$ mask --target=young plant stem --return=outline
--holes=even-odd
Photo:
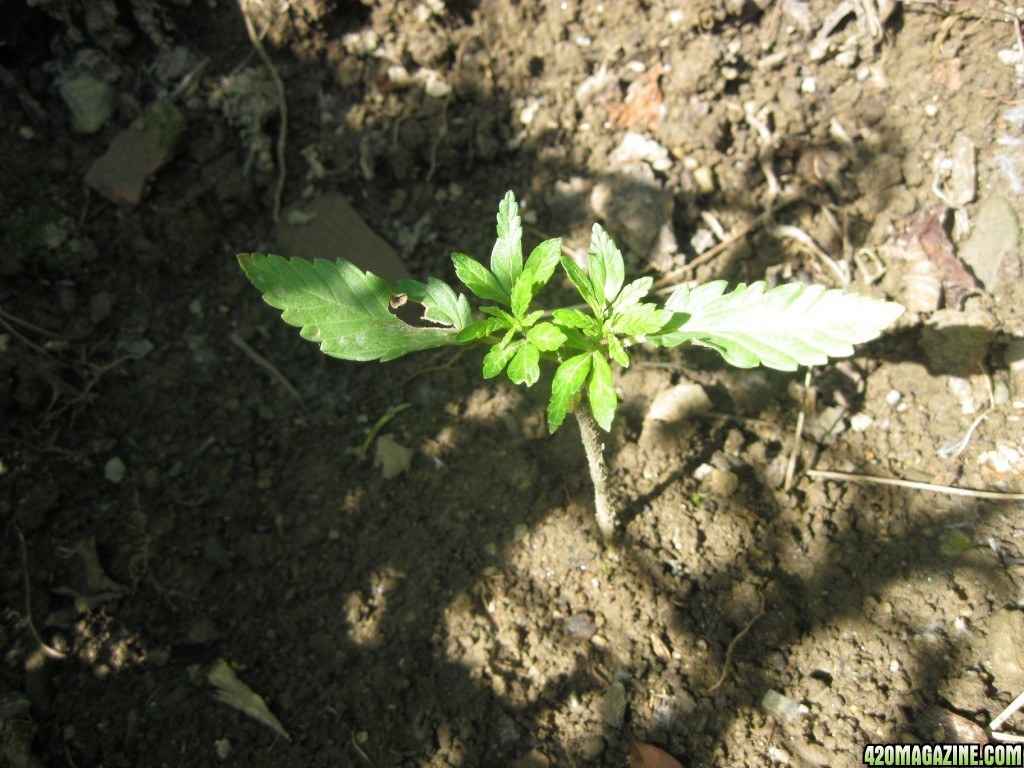
[[[603,447],[598,426],[592,416],[586,403],[582,403],[572,410],[576,418],[587,457],[591,477],[594,488],[595,511],[597,524],[606,545],[610,545],[614,539],[617,517],[615,509],[608,492],[608,469],[603,454]]]

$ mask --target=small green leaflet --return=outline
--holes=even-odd
[[[615,299],[611,307],[614,312],[622,312],[637,304],[643,298],[647,295],[653,283],[653,277],[647,276],[633,281],[626,285]]]
[[[516,280],[511,292],[511,307],[515,316],[520,317],[524,314],[538,292],[546,285],[559,261],[561,238],[546,241],[537,246],[531,254],[522,271]]]
[[[487,379],[493,378],[499,375],[505,368],[508,363],[515,355],[519,347],[519,343],[514,344],[503,342],[493,346],[485,356],[483,362],[483,376]]]
[[[425,306],[423,319],[443,325],[449,325],[461,330],[471,322],[471,312],[468,300],[464,295],[455,293],[451,287],[437,278],[430,277],[426,284],[413,280],[398,280],[397,289],[405,294],[412,300]]]
[[[567,335],[550,322],[543,322],[529,329],[526,334],[529,341],[542,351],[554,351],[561,347],[567,340]]]
[[[392,360],[408,353],[458,343],[455,336],[468,319],[466,297],[457,297],[451,289],[436,280],[421,286],[424,299],[433,303],[425,307],[429,319],[444,318],[453,325],[449,328],[421,328],[408,325],[389,311],[389,302],[394,292],[387,282],[343,259],[332,262],[322,260],[286,259],[280,256],[253,253],[238,255],[239,263],[254,286],[262,292],[268,304],[283,311],[282,320],[299,328],[302,338],[319,343],[322,351],[330,356],[353,361]]]
[[[560,258],[562,266],[570,280],[574,285],[584,300],[590,307],[596,316],[600,316],[604,309],[602,301],[598,298],[590,279],[572,258],[562,254]]]
[[[607,336],[608,351],[610,358],[624,368],[628,368],[630,363],[629,359],[622,342],[616,335],[612,334]]]
[[[547,283],[550,279],[559,262],[561,251],[562,238],[554,238],[544,241],[535,247],[527,261],[524,270],[532,273],[535,291]]]
[[[649,337],[652,343],[668,347],[688,342],[710,347],[720,352],[728,363],[745,369],[760,364],[778,370],[791,371],[802,365],[822,365],[831,357],[843,357],[853,354],[853,345],[874,339],[903,313],[904,308],[898,304],[816,285],[787,284],[768,290],[764,280],[750,285],[741,284],[726,295],[726,281],[716,281],[695,287],[683,286],[672,294],[666,303],[666,309],[688,318],[677,329]]]
[[[553,379],[551,397],[547,410],[547,417],[549,432],[554,433],[563,423],[573,398],[583,385],[592,366],[592,353],[586,352],[570,358],[562,363],[556,371]]]
[[[556,322],[571,328],[578,328],[593,335],[600,334],[600,324],[594,316],[585,314],[579,310],[571,308],[555,309],[552,314]]]
[[[515,384],[524,384],[529,387],[536,383],[540,376],[539,359],[539,349],[529,341],[521,342],[515,355],[508,366],[508,377]]]
[[[512,288],[523,269],[522,244],[522,225],[517,201],[513,193],[508,191],[499,206],[497,217],[497,239],[492,250],[490,267],[502,288],[507,294],[511,294]]]
[[[621,253],[609,235],[599,224],[595,223],[592,229],[592,236],[588,253],[589,261],[589,276],[595,296],[602,308],[616,298],[624,282],[624,261]]]
[[[506,329],[507,325],[500,318],[490,317],[478,320],[472,320],[460,331],[456,337],[458,343],[470,342],[490,335],[500,330]]]
[[[632,306],[620,312],[615,312],[611,320],[610,330],[615,333],[638,337],[657,332],[672,318],[672,312],[660,309],[654,303],[641,303]]]
[[[612,373],[609,364],[601,352],[596,351],[591,354],[592,360],[588,397],[594,418],[600,427],[606,431],[610,431],[617,406],[617,397],[612,384]]]
[[[511,294],[511,305],[512,313],[516,318],[521,318],[529,307],[534,295],[532,277],[529,272],[523,271],[513,286]]]
[[[458,277],[475,295],[482,299],[494,301],[507,305],[511,302],[509,292],[502,287],[495,275],[482,264],[464,253],[453,253],[451,257]]]

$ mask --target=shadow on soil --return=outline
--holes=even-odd
[[[145,375],[116,379],[101,396],[121,401],[142,397],[161,446],[138,445],[137,463],[161,465],[171,455],[191,455],[195,440],[176,445],[179,412],[215,438],[167,487],[92,491],[87,520],[30,532],[30,574],[45,617],[55,549],[76,530],[97,531],[102,554],[124,550],[120,510],[139,503],[171,526],[152,538],[152,571],[117,613],[127,635],[161,661],[144,660],[103,677],[89,675],[90,659],[49,664],[59,690],[38,695],[47,758],[63,760],[62,728],[87,720],[66,690],[74,687],[97,700],[113,691],[146,696],[86,748],[65,730],[69,753],[113,766],[132,764],[141,728],[151,764],[192,758],[206,765],[215,735],[239,732],[237,715],[186,682],[185,667],[221,656],[243,665],[242,678],[266,696],[294,739],[291,747],[252,724],[234,755],[252,765],[428,764],[439,750],[462,766],[507,766],[514,757],[560,742],[549,715],[575,695],[607,687],[594,666],[616,666],[590,645],[579,649],[562,675],[537,691],[527,670],[503,658],[500,646],[486,651],[487,604],[506,554],[539,522],[566,511],[567,497],[589,498],[584,457],[572,426],[550,439],[543,434],[543,393],[480,395],[476,355],[438,373],[424,373],[425,362],[359,367],[326,360],[275,319],[224,253],[214,273],[233,286],[223,299],[230,313],[206,321],[218,362],[196,383],[193,365],[175,368],[191,351],[173,332]],[[829,533],[829,556],[799,577],[778,567],[781,549],[800,545],[809,533],[782,523],[773,490],[753,483],[741,498],[759,518],[764,557],[751,564],[742,554],[722,571],[685,571],[674,596],[676,632],[706,639],[714,652],[714,667],[698,679],[678,680],[696,701],[695,709],[674,712],[661,733],[606,730],[608,765],[626,752],[625,734],[668,744],[689,765],[706,759],[740,707],[754,704],[777,682],[761,662],[881,592],[884,585],[913,573],[941,569],[927,545],[934,526],[986,519],[994,510],[967,504],[940,520],[910,520],[890,539],[877,532],[896,492],[849,489],[865,516]],[[426,174],[437,188],[456,180],[472,190],[453,217],[481,232],[474,255],[486,255],[496,203],[508,188],[528,190],[524,168],[559,178],[588,174],[561,154],[543,150],[572,140],[557,133],[528,136],[510,156],[498,124],[508,124],[513,94],[469,84],[442,114],[422,93],[409,92],[398,113],[374,135],[345,135],[346,147],[379,175],[373,186],[349,185],[371,220],[391,217],[384,176],[412,210]],[[149,223],[146,210],[119,212],[117,226],[138,227],[149,239],[174,243],[182,225],[168,198],[190,187],[186,207],[206,209],[204,225],[228,235],[231,251],[244,251],[268,236],[266,200],[247,182],[227,208],[203,177],[204,157],[186,153],[156,183],[149,202],[165,219]],[[418,405],[407,438],[427,443],[448,427],[454,431],[435,458],[390,484],[345,454],[363,439],[359,417],[382,412],[399,401]],[[266,331],[261,353],[287,372],[307,371],[299,385],[310,412],[266,390],[264,378],[230,384],[247,362],[223,329],[233,321]],[[154,268],[119,240],[111,256],[161,311],[188,320],[187,302],[165,296],[168,277],[202,292],[195,256]],[[738,628],[723,620],[716,606],[731,583],[753,579],[765,594],[765,614],[735,648],[732,673],[712,696],[701,692],[713,683]],[[558,583],[518,585],[527,622],[516,629],[523,642],[569,643],[551,617]],[[757,250],[742,247],[722,260],[717,277],[759,276],[786,257],[756,232]],[[665,564],[627,533],[620,568],[635,574],[637,589],[666,589]],[[293,115],[315,112],[317,70],[291,64],[286,72]],[[4,305],[30,316],[28,301],[52,299],[33,282],[44,267],[36,265],[0,292]],[[912,673],[917,701],[936,702],[949,657],[940,663],[921,657]],[[441,242],[423,262],[427,272],[453,278],[446,252],[472,244],[452,241],[465,227],[444,225]],[[9,403],[6,414],[18,457],[41,414]],[[91,429],[107,428],[82,409],[76,426],[62,425],[58,445],[86,451]],[[478,623],[476,635],[448,636],[446,619],[456,604]],[[791,141],[782,162],[789,182],[809,166],[798,158],[818,149]],[[235,66],[249,55],[243,27],[235,17],[234,47],[221,53]],[[66,499],[91,475],[73,462],[59,482]],[[21,501],[42,480],[17,471],[10,499]],[[631,198],[651,191],[626,177],[612,179],[615,194]],[[805,181],[823,199],[846,187],[821,175]],[[177,391],[138,389],[166,375],[190,380]],[[212,638],[190,630],[201,617],[214,617],[221,630]],[[227,138],[215,145],[244,165],[229,128],[218,127]],[[837,172],[851,176],[872,157],[845,158]],[[474,667],[449,659],[452,650],[483,654]],[[113,576],[131,582],[130,562],[114,556]],[[699,201],[693,198],[675,226],[693,226]],[[754,201],[718,199],[715,205],[757,211]],[[684,472],[632,504],[653,503]],[[289,149],[290,168],[303,168],[297,143]],[[473,417],[473,398],[482,399],[489,416]],[[14,605],[18,578],[8,578],[7,602]],[[225,412],[221,387],[240,401]],[[131,435],[139,426],[121,422],[113,434]],[[551,222],[538,225],[558,232],[577,222]],[[17,560],[8,535],[4,562]],[[296,196],[303,183],[290,179],[288,193]],[[538,639],[530,624],[554,630]],[[192,24],[194,35],[212,34],[208,27]],[[460,3],[460,12],[471,18],[474,4]],[[196,718],[208,724],[196,742]],[[152,606],[135,599],[149,588]],[[749,188],[764,182],[752,168]],[[67,632],[96,627],[87,620]],[[103,208],[93,219],[116,218]],[[898,703],[904,693],[882,691]]]

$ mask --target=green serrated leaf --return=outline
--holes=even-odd
[[[566,339],[565,346],[582,351],[592,351],[595,347],[596,343],[593,338],[585,335],[578,329],[566,326],[560,329],[565,333]]]
[[[483,375],[485,379],[493,378],[499,375],[514,356],[518,350],[519,344],[515,344],[507,343],[508,336],[506,340],[492,347],[485,356],[483,362]]]
[[[547,410],[547,417],[549,432],[553,434],[563,423],[573,396],[581,389],[591,368],[591,353],[587,352],[568,359],[562,363],[556,371],[552,384],[552,394]]]
[[[511,302],[513,313],[519,316],[525,313],[533,299],[548,282],[558,262],[560,251],[560,239],[547,240],[534,249],[514,284],[511,293]]]
[[[281,310],[284,321],[300,328],[301,337],[318,343],[325,354],[342,359],[358,361],[391,360],[411,352],[457,343],[455,328],[417,328],[403,322],[389,311],[389,301],[393,292],[388,282],[342,259],[332,262],[321,260],[286,259],[280,256],[253,253],[238,255],[239,263],[253,284],[262,292],[267,303]]]
[[[504,310],[498,307],[488,305],[486,306],[481,306],[480,311],[502,321],[505,327],[512,328],[516,326],[516,321],[514,317]]]
[[[648,294],[653,283],[653,277],[648,276],[632,281],[623,288],[611,306],[613,312],[622,312],[637,304]]]
[[[499,206],[497,217],[497,239],[492,250],[490,266],[499,283],[507,294],[511,294],[512,288],[523,269],[522,244],[522,225],[517,201],[513,193],[508,191]]]
[[[630,363],[628,355],[620,339],[614,335],[607,335],[608,352],[611,359],[624,368],[628,368]]]
[[[609,328],[615,333],[624,334],[632,336],[643,336],[656,333],[671,319],[673,313],[660,309],[654,303],[643,303],[635,305],[613,315]]]
[[[853,345],[874,339],[903,313],[904,308],[898,304],[816,285],[793,283],[766,290],[766,283],[740,284],[731,293],[725,294],[725,282],[719,281],[692,288],[684,287],[676,291],[665,304],[669,310],[690,316],[674,331],[652,336],[649,340],[662,346],[674,346],[688,341],[718,350],[730,364],[740,367],[752,367],[758,365],[790,371],[801,365],[822,365],[831,357],[844,357],[853,353]]]
[[[529,387],[536,383],[540,376],[539,359],[539,349],[528,340],[518,345],[518,349],[508,366],[508,376],[512,382],[519,385],[524,384]]]
[[[543,310],[537,310],[519,319],[520,327],[523,329],[527,329],[534,325],[545,313]]]
[[[527,260],[524,270],[532,272],[535,289],[535,293],[549,281],[560,260],[562,238],[554,238],[545,241],[536,246]]]
[[[566,342],[567,338],[565,334],[553,324],[548,322],[543,322],[529,329],[526,335],[530,342],[536,346],[539,350],[548,352],[557,350]]]
[[[510,305],[510,293],[503,288],[494,274],[478,261],[463,253],[452,253],[452,259],[458,277],[468,289],[481,299],[496,301],[506,305]]]
[[[592,230],[591,242],[588,250],[590,278],[595,295],[602,305],[613,301],[622,287],[625,272],[624,261],[621,253],[612,239],[600,224],[594,223]]]
[[[576,309],[566,308],[557,309],[552,312],[553,317],[559,324],[570,327],[597,332],[600,326],[596,319],[592,315],[588,315]]]
[[[490,335],[500,330],[506,329],[507,325],[499,318],[490,317],[478,320],[472,320],[460,331],[456,337],[456,341],[461,343],[473,341]]]
[[[665,303],[665,308],[674,312],[689,312],[699,309],[716,300],[724,294],[728,286],[728,282],[724,279],[701,284],[684,284],[674,291]]]
[[[396,287],[400,292],[404,292],[411,300],[424,305],[423,319],[444,325],[452,326],[459,330],[463,329],[471,320],[471,310],[465,295],[456,293],[451,287],[437,278],[429,277],[426,284],[413,280],[399,280]]]
[[[611,368],[601,352],[595,351],[592,355],[592,363],[588,393],[592,413],[599,426],[606,431],[610,431],[617,406],[617,397],[612,384],[612,377]]]
[[[590,279],[576,263],[573,259],[563,254],[559,259],[567,275],[585,301],[591,308],[596,316],[602,316],[603,308],[603,302],[599,300]]]
[[[513,315],[521,318],[529,307],[534,295],[532,275],[529,271],[524,270],[516,281],[512,288],[511,295],[511,307]]]

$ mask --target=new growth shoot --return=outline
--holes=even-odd
[[[499,204],[496,241],[487,265],[461,252],[452,255],[456,276],[482,302],[476,317],[466,296],[433,276],[425,282],[402,280],[395,286],[345,260],[305,260],[253,253],[239,255],[239,264],[270,305],[283,311],[282,320],[300,329],[301,337],[319,343],[324,354],[352,361],[391,360],[419,350],[473,344],[488,346],[481,371],[487,380],[505,374],[515,384],[530,387],[540,381],[542,362],[554,364],[547,414],[548,431],[555,433],[571,412],[578,422],[594,485],[597,524],[607,544],[613,539],[618,518],[607,487],[608,473],[598,430],[610,431],[618,405],[611,366],[629,367],[631,350],[643,342],[668,348],[688,343],[716,349],[728,363],[744,369],[761,365],[783,371],[824,364],[831,358],[852,355],[854,345],[875,339],[904,312],[901,305],[817,285],[790,283],[769,290],[765,281],[739,285],[729,292],[725,280],[678,287],[662,305],[647,300],[654,278],[644,277],[626,282],[624,258],[609,234],[598,224],[593,225],[586,270],[561,252],[561,238],[544,240],[524,259],[519,205],[510,191]],[[560,266],[586,308],[546,308],[537,306],[537,297]],[[428,327],[411,326],[391,312],[392,301],[401,296],[421,305]]]

